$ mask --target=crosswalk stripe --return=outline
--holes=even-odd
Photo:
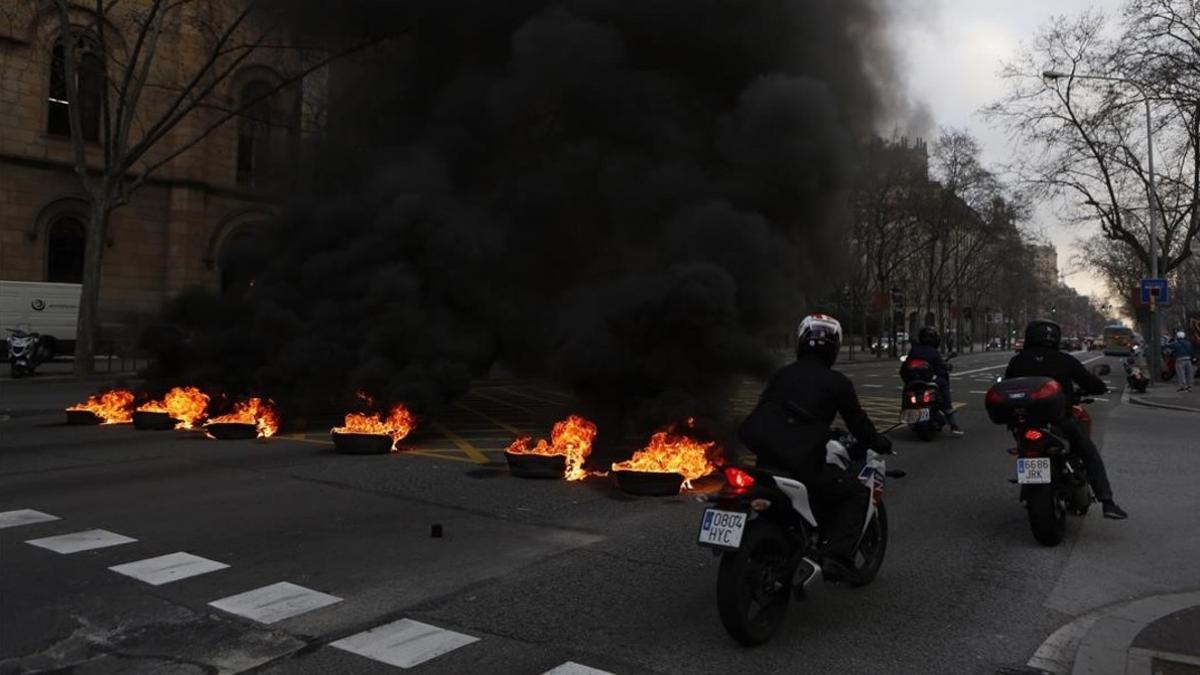
[[[22,509],[10,511],[0,512],[0,529],[3,529],[50,521],[59,520],[57,516],[31,509]]]
[[[614,675],[613,673],[593,668],[574,662],[569,661],[543,673],[543,675]]]
[[[408,619],[401,619],[331,643],[332,647],[401,668],[410,668],[469,644],[476,642],[479,638],[448,630]]]
[[[323,593],[287,582],[280,582],[274,584],[224,598],[208,603],[215,608],[265,624],[272,624],[326,606],[341,602],[342,598]]]
[[[138,541],[133,538],[100,529],[94,529],[78,532],[30,540],[25,543],[62,554],[70,554],[78,552],[120,545]]]
[[[157,586],[187,578],[227,568],[229,565],[184,552],[178,552],[170,554],[109,567],[111,571]]]

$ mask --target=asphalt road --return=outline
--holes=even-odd
[[[1091,408],[1115,487],[1134,517],[1122,523],[1101,520],[1098,510],[1072,522],[1064,544],[1046,549],[1034,543],[1016,495],[1006,432],[986,421],[981,393],[1009,353],[962,356],[953,389],[967,437],[920,443],[900,429],[893,466],[910,474],[886,486],[892,538],[877,582],[862,590],[828,585],[794,608],[778,638],[755,650],[738,647],[719,626],[714,595],[717,561],[692,543],[702,506],[686,495],[660,499],[628,497],[603,478],[573,484],[510,478],[499,454],[515,433],[529,431],[570,408],[569,396],[548,386],[527,382],[483,383],[455,411],[407,441],[407,452],[383,456],[337,456],[318,432],[269,441],[218,441],[180,432],[139,432],[127,427],[65,427],[60,409],[87,393],[85,385],[18,383],[0,389],[0,674],[79,666],[79,672],[155,672],[384,673],[396,667],[355,653],[389,648],[394,662],[427,673],[543,673],[570,663],[613,673],[805,672],[986,673],[1023,664],[1054,629],[1093,609],[1144,593],[1194,588],[1200,546],[1186,513],[1196,513],[1195,415],[1123,405],[1119,390]],[[899,388],[895,362],[847,364],[867,408],[880,425],[895,420]],[[32,541],[97,529],[121,536],[106,547],[70,553],[54,552],[62,540]],[[27,509],[58,518],[5,527],[4,514]],[[747,382],[734,404],[740,410],[752,404],[759,384]],[[122,568],[157,585],[108,569],[179,553],[191,555]],[[1190,524],[1192,539],[1178,541]]]

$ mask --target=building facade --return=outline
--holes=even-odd
[[[280,183],[278,167],[288,164],[288,149],[294,147],[298,96],[289,88],[278,90],[154,172],[126,203],[112,213],[100,289],[100,338],[120,350],[134,350],[140,330],[157,315],[166,300],[187,287],[219,289],[238,285],[237,273],[227,262],[229,248],[272,215],[271,194]],[[87,223],[88,199],[74,170],[61,42],[62,23],[52,4],[20,3],[0,16],[0,281],[79,282],[82,274],[84,229]],[[99,129],[102,97],[116,95],[106,86],[105,69],[112,71],[134,43],[139,26],[133,19],[125,26],[116,14],[104,25],[108,53],[81,58],[76,79],[88,164],[102,163]],[[280,87],[280,70],[261,59],[250,58],[241,63],[212,94],[216,106],[199,110],[172,129],[161,143],[163,153],[200,135],[221,112]],[[189,30],[187,20],[165,27],[153,67],[167,81],[194,71],[212,51],[201,31]],[[155,120],[156,107],[168,105],[166,96],[147,93],[137,120]],[[94,16],[71,16],[75,26],[95,26]]]
[[[1034,245],[1030,247],[1033,257],[1033,269],[1037,288],[1051,290],[1056,289],[1059,283],[1056,247],[1048,245]]]

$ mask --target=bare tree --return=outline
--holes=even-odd
[[[1200,102],[1200,26],[1191,0],[1130,0],[1121,24],[1112,28],[1103,16],[1091,13],[1072,18],[1058,17],[1036,35],[1029,47],[1001,71],[1010,88],[1005,96],[984,110],[990,118],[1006,127],[1018,143],[1030,148],[1015,168],[1040,197],[1059,196],[1068,198],[1068,219],[1077,222],[1098,222],[1105,238],[1127,248],[1146,270],[1150,264],[1148,218],[1129,218],[1131,212],[1146,215],[1152,199],[1157,203],[1162,220],[1157,243],[1160,274],[1168,274],[1192,254],[1192,242],[1200,229]],[[1148,98],[1153,113],[1157,190],[1151,195],[1144,108]],[[1041,75],[1047,68],[1068,74],[1060,80],[1046,81]],[[1116,251],[1110,247],[1093,247],[1097,253]],[[1095,81],[1096,76],[1115,80]]]
[[[286,7],[261,5],[247,0],[98,0],[83,4],[64,0],[32,0],[32,12],[52,15],[57,22],[57,45],[61,52],[74,169],[89,202],[75,360],[78,375],[92,372],[102,264],[111,213],[126,203],[148,179],[236,117],[336,60],[387,37],[377,36],[337,48],[303,43],[287,19]],[[100,85],[98,130],[99,153],[90,150],[84,131],[85,92],[80,92],[81,70],[99,68]],[[281,75],[278,81],[231,105],[230,80],[245,66],[268,63]],[[199,45],[198,53],[185,56],[175,49],[179,44]]]

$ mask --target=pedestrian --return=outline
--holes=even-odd
[[[1175,354],[1176,372],[1178,376],[1179,387],[1178,391],[1191,392],[1194,383],[1195,367],[1193,360],[1196,355],[1195,349],[1186,336],[1185,331],[1177,331],[1176,338],[1169,345]]]

